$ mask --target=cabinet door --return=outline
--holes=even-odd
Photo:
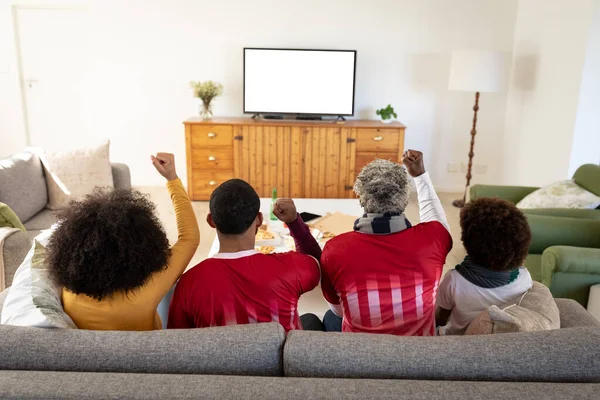
[[[277,188],[279,197],[302,197],[301,185],[302,175],[302,160],[299,128],[293,127],[275,126],[246,125],[237,127],[236,138],[234,148],[234,170],[237,177],[250,183],[261,197],[270,197],[273,188]]]
[[[354,150],[355,144],[353,140],[355,132],[351,129],[339,127],[302,127],[302,144],[304,156],[303,175],[303,198],[343,198],[350,197],[354,176]]]

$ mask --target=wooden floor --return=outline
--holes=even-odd
[[[453,248],[446,261],[444,273],[463,260],[466,253],[460,240],[459,209],[453,207],[451,202],[462,195],[455,193],[438,193],[447,215],[454,243]],[[163,223],[170,241],[174,243],[177,238],[175,218],[170,199],[166,187],[139,187],[138,190],[149,194],[152,200],[156,203],[159,216]],[[192,202],[200,226],[201,236],[200,245],[188,268],[192,267],[206,258],[215,236],[215,231],[209,227],[205,220],[208,212],[208,202]],[[321,317],[328,308],[321,294],[319,287],[313,291],[304,295],[300,300],[299,309],[301,313],[312,312]],[[413,193],[406,211],[407,218],[414,224],[419,221],[419,216],[416,198],[416,193]]]

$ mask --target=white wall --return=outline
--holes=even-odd
[[[423,149],[435,183],[439,188],[454,189],[464,186],[464,173],[446,173],[447,162],[461,162],[467,159],[473,100],[473,94],[447,91],[450,54],[454,48],[512,51],[517,0],[335,0],[329,1],[253,0],[200,1],[196,0],[104,0],[89,2],[91,40],[88,57],[93,70],[86,106],[97,117],[90,122],[86,133],[90,140],[108,136],[112,142],[112,159],[129,163],[135,185],[162,185],[148,162],[148,153],[170,150],[176,154],[180,175],[185,177],[185,151],[182,121],[196,113],[197,108],[187,84],[191,80],[215,80],[224,84],[225,94],[215,102],[216,116],[237,116],[242,114],[242,47],[247,46],[358,49],[356,97],[357,118],[375,118],[374,109],[392,103],[401,121],[407,125],[406,147]],[[507,94],[484,94],[481,99],[475,162],[489,165],[487,175],[475,175],[474,181],[495,182],[502,177],[502,148]],[[14,138],[10,151],[3,147],[0,153],[8,153],[23,146],[22,118],[20,114],[16,69],[3,74],[0,66],[0,105],[11,114],[0,118],[0,144],[8,137]],[[0,37],[10,36],[7,5],[0,9]],[[14,46],[11,42],[0,47],[0,59],[13,59]],[[5,0],[4,4],[23,2]]]
[[[504,181],[509,184],[542,185],[569,177],[569,166],[575,121],[589,26],[591,19],[593,0],[519,0],[514,38],[513,61],[513,71],[508,98],[504,152]]]
[[[600,164],[600,0],[595,0],[594,11],[588,39],[579,99],[569,169],[569,177],[573,174],[579,166],[588,163]]]

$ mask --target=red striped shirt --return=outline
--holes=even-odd
[[[446,229],[438,222],[422,223],[398,233],[389,235],[373,235],[353,232],[338,236],[327,243],[321,258],[322,276],[322,288],[325,299],[332,304],[341,304],[343,312],[342,331],[377,333],[411,336],[431,336],[435,334],[435,310],[436,292],[447,255],[452,247],[452,238]]]
[[[302,329],[298,313],[298,300],[302,294],[313,289],[318,285],[320,273],[316,260],[310,256],[294,252],[279,254],[264,255],[254,251],[248,251],[232,254],[219,254],[198,264],[183,275],[177,285],[170,306],[168,328],[188,328],[233,325],[277,321],[287,330]]]

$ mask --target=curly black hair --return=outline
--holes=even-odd
[[[93,194],[87,196],[81,201],[72,201],[67,208],[59,214],[59,222],[47,245],[46,259],[52,278],[60,285],[77,294],[85,294],[95,299],[100,300],[116,292],[127,292],[144,285],[152,274],[165,268],[170,254],[169,243],[165,232],[155,212],[155,205],[143,194],[134,190],[118,190],[96,189]]]
[[[230,235],[238,235],[247,231],[255,220],[260,210],[260,198],[254,189],[245,181],[238,179],[232,179],[223,183],[214,190],[210,198],[209,205],[210,212],[214,223],[218,231],[223,234]]]
[[[462,231],[461,239],[471,260],[475,263],[495,271],[507,271],[523,265],[531,242],[531,231],[525,216],[515,205],[505,200],[494,198],[481,198],[466,204],[462,209],[460,215],[460,223]]]

